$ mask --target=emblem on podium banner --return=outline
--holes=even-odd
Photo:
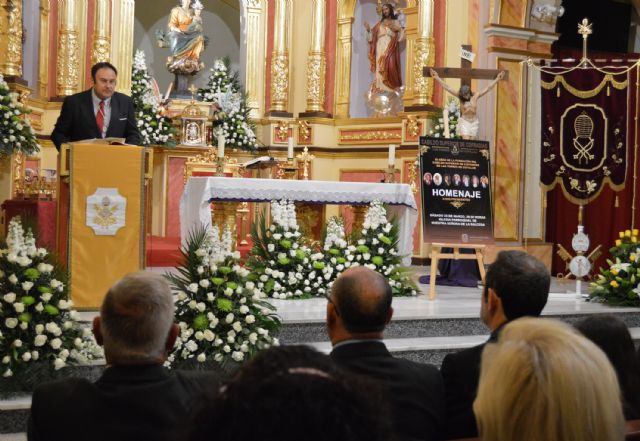
[[[93,194],[87,197],[86,220],[86,225],[94,230],[95,235],[115,235],[119,229],[125,226],[126,202],[126,198],[120,195],[117,188],[98,188]]]

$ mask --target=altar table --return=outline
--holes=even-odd
[[[398,222],[399,232],[398,253],[403,256],[403,265],[410,265],[413,248],[413,234],[418,218],[418,213],[415,198],[408,184],[398,184],[304,180],[287,180],[219,177],[191,177],[186,185],[180,204],[181,236],[183,244],[190,231],[199,225],[211,225],[210,202],[227,201],[267,202],[286,199],[296,202],[327,204],[366,205],[375,200],[389,205],[388,217],[396,216]]]

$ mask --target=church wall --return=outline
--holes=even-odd
[[[230,56],[232,70],[239,70],[240,38],[240,20],[239,3],[234,6],[221,1],[203,0],[204,9],[202,13],[204,28],[204,34],[209,38],[209,42],[201,57],[206,67],[195,76],[195,85],[202,88],[206,83],[209,70],[212,66],[215,59]],[[157,43],[155,33],[158,29],[166,31],[170,11],[178,3],[174,0],[154,0],[153,2],[147,1],[136,1],[134,36],[134,54],[136,49],[141,49],[145,51],[150,74],[155,78],[163,92],[174,79],[173,75],[167,70],[165,64],[169,53],[168,48],[160,48]]]
[[[23,79],[27,81],[30,88],[37,89],[38,69],[39,47],[40,28],[39,23],[40,14],[39,10],[40,4],[40,0],[23,0],[23,27],[26,31],[24,36],[25,40],[23,44]]]

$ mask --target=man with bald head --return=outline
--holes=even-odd
[[[174,322],[174,301],[169,285],[161,275],[148,272],[130,273],[110,288],[103,301],[99,316],[93,320],[93,329],[97,342],[104,346],[107,367],[101,377],[94,383],[82,378],[68,378],[39,386],[33,395],[28,431],[28,440],[74,441],[86,440],[155,441],[183,439],[192,413],[202,400],[212,398],[218,386],[217,376],[207,372],[168,371],[163,365],[177,338],[179,328]],[[69,420],[71,414],[73,421],[67,424],[61,423]]]
[[[444,385],[438,370],[433,366],[393,357],[383,341],[383,332],[393,315],[391,287],[383,276],[376,272],[361,266],[344,271],[333,284],[327,307],[327,329],[333,348],[330,356],[342,368],[354,374],[366,377],[380,384],[385,392],[392,411],[392,427],[396,440],[439,440],[444,420]]]

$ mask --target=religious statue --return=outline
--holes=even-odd
[[[169,71],[177,75],[192,75],[204,68],[204,64],[200,60],[200,56],[205,47],[205,40],[201,15],[203,6],[200,0],[180,0],[180,5],[175,7],[171,11],[168,26],[169,31],[168,35],[170,54],[167,61],[167,67]]]
[[[382,5],[381,13],[381,20],[377,23],[372,28],[368,22],[363,23],[367,32],[367,40],[369,44],[369,58],[371,71],[375,76],[372,88],[382,91],[394,91],[402,86],[402,81],[400,55],[400,43],[404,36],[404,30],[400,22],[392,4],[386,3]]]
[[[477,114],[477,100],[488,92],[505,76],[505,72],[501,71],[491,83],[483,90],[477,93],[473,93],[468,85],[463,85],[458,92],[452,88],[440,78],[438,74],[434,69],[430,69],[430,74],[436,81],[440,83],[445,90],[459,99],[461,110],[461,115],[458,121],[458,132],[463,139],[477,139],[479,127],[479,120]]]

